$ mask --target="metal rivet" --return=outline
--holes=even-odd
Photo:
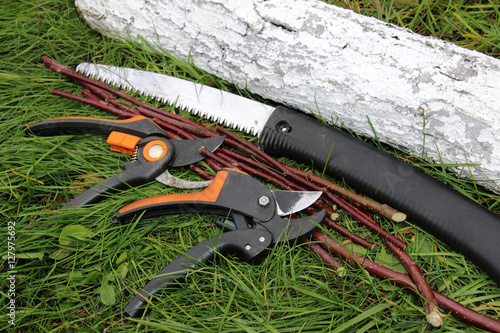
[[[245,246],[245,250],[249,251],[251,248],[252,247],[248,244],[246,245]]]
[[[259,198],[258,202],[260,206],[264,207],[268,206],[270,202],[270,198],[266,196],[263,196]]]
[[[292,129],[290,125],[285,121],[281,121],[276,125],[276,129],[278,133],[287,133],[291,132]]]
[[[148,152],[147,152],[150,158],[156,158],[160,157],[163,153],[163,148],[161,145],[155,144],[149,148]]]
[[[261,236],[259,239],[259,240],[261,243],[265,241],[266,240],[265,237]]]

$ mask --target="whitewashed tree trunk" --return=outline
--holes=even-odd
[[[471,171],[476,180],[483,180],[485,184],[500,190],[500,60],[435,39],[421,36],[378,20],[314,0],[76,0],[76,5],[89,25],[107,35],[141,42],[139,36],[180,59],[192,61],[196,66],[261,96],[303,111],[321,115],[326,121],[338,125],[342,124],[359,134],[374,137],[372,125],[380,141],[398,145],[416,155],[424,155],[448,163],[480,163],[456,170],[467,174]]]

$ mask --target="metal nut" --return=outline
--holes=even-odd
[[[259,198],[258,203],[260,206],[264,207],[268,206],[270,202],[270,198],[266,196],[263,196]]]

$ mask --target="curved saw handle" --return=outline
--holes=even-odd
[[[179,287],[179,283],[184,281],[186,276],[190,270],[195,268],[198,263],[211,263],[216,253],[224,255],[234,255],[247,262],[258,262],[263,258],[272,242],[272,238],[270,234],[263,230],[251,229],[228,232],[204,241],[190,249],[170,263],[151,280],[128,304],[124,309],[125,313],[131,317],[141,317],[144,311],[142,308],[156,294],[167,288]]]
[[[298,112],[282,107],[277,107],[267,122],[259,142],[267,153],[292,158],[307,164],[313,164],[317,170],[325,170],[328,175],[345,182],[360,192],[407,214],[409,221],[420,226],[446,243],[472,261],[486,272],[496,283],[500,286],[500,218],[490,211],[466,197],[457,191],[394,157],[360,140]]]
[[[115,131],[135,136],[141,138],[151,135],[158,135],[165,136],[164,131],[151,120],[143,116],[138,116],[124,120],[111,120],[95,118],[81,117],[67,117],[55,118],[42,121],[29,126],[30,131],[37,135],[44,136],[49,136],[65,134],[93,134],[106,136]]]

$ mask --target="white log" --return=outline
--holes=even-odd
[[[498,190],[500,185],[500,60],[432,38],[422,36],[372,18],[314,0],[76,0],[77,7],[90,26],[107,35],[141,42],[139,36],[180,59],[192,61],[196,66],[261,96],[306,112],[318,113],[329,123],[342,124],[361,135],[374,136],[368,117],[380,141],[398,145],[418,156],[422,155],[451,164],[461,163],[480,164],[456,169],[468,176],[470,170],[474,178]]]

